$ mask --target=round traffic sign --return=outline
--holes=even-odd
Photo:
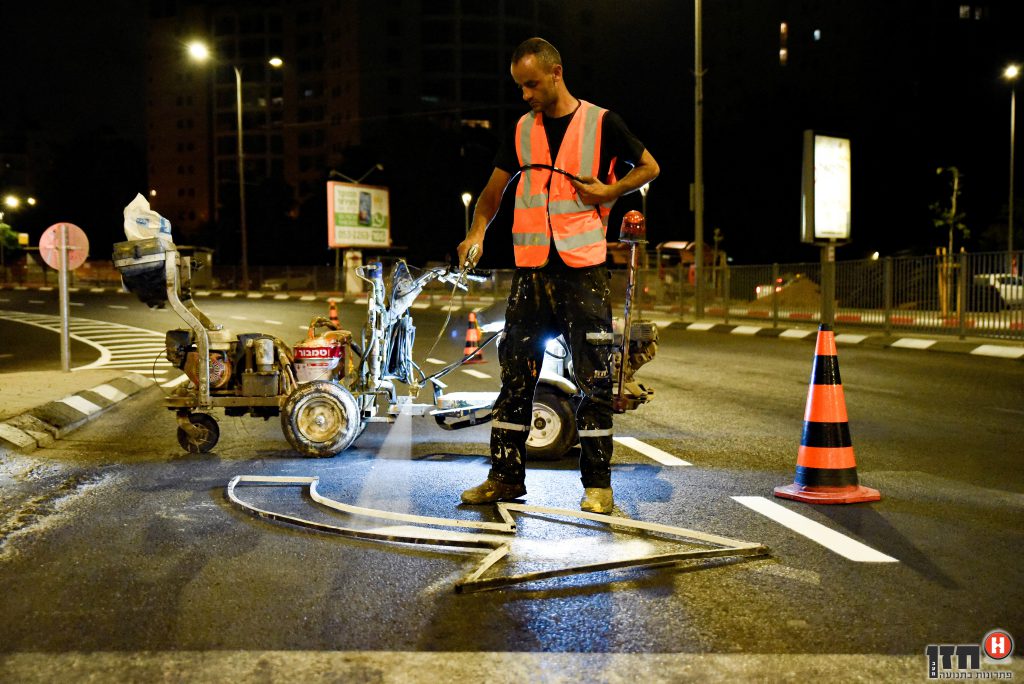
[[[61,226],[65,226],[67,250],[67,270],[75,270],[87,260],[89,248],[89,241],[83,230],[72,223],[59,223],[51,226],[42,235],[39,242],[39,251],[45,262],[52,268],[59,271],[61,267],[60,249],[61,245]]]

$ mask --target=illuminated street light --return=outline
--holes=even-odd
[[[11,209],[16,209],[20,206],[21,200],[16,196],[12,195],[8,195],[4,197],[4,205]]]
[[[1020,70],[1018,65],[1012,64],[1005,68],[1003,75],[1011,84],[1010,127],[1010,158],[1009,181],[1008,222],[1008,270],[1012,271],[1013,265],[1013,232],[1014,210],[1014,172],[1015,150],[1015,101],[1016,83]]]
[[[235,77],[236,91],[237,126],[237,149],[240,213],[239,217],[241,241],[241,264],[242,286],[243,290],[248,291],[250,286],[248,263],[248,247],[244,168],[243,129],[243,114],[242,81],[241,71],[238,66],[232,65]],[[208,47],[200,41],[192,41],[187,47],[189,55],[197,62],[204,62],[211,58],[211,53]],[[268,59],[268,64],[275,68],[283,67],[283,59],[275,56]]]
[[[472,199],[472,195],[468,192],[464,192],[461,196],[462,201],[464,205],[465,213],[465,233],[468,237],[469,228],[470,226],[469,219],[469,207]]]

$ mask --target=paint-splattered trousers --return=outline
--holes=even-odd
[[[561,334],[568,345],[580,398],[575,415],[581,446],[580,469],[584,487],[609,487],[612,449],[612,380],[611,375],[613,347],[608,270],[602,266],[554,272],[518,268],[513,277],[504,330],[498,353],[501,367],[502,387],[494,406],[490,441],[491,463],[490,478],[509,484],[523,483],[525,478],[526,444],[531,425],[533,399],[548,341]]]

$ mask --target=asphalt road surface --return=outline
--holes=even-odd
[[[792,481],[814,348],[806,342],[663,329],[658,356],[638,374],[657,391],[653,403],[617,418],[613,477],[620,516],[768,545],[768,557],[711,559],[651,569],[628,569],[542,580],[491,591],[456,594],[452,588],[481,560],[481,552],[357,540],[249,516],[226,499],[225,486],[235,475],[318,476],[324,497],[369,508],[463,520],[498,521],[495,508],[459,506],[459,493],[485,477],[488,427],[443,432],[430,418],[402,418],[394,425],[371,425],[350,450],[333,459],[303,459],[288,449],[278,419],[221,418],[221,441],[210,455],[186,455],[176,443],[174,415],[162,407],[160,390],[152,389],[34,456],[33,476],[20,483],[0,536],[0,673],[41,680],[61,671],[215,678],[226,671],[279,676],[306,673],[358,681],[397,681],[402,678],[566,681],[800,679],[812,676],[893,681],[926,677],[928,644],[977,644],[996,627],[1024,640],[1022,572],[1024,485],[1024,366],[1012,361],[890,349],[840,348],[839,357],[860,479],[883,494],[879,503],[818,507],[774,498],[772,488]],[[511,574],[673,551],[678,544],[570,517],[520,514],[510,556],[489,574]],[[237,494],[255,506],[330,524],[394,529],[394,523],[354,519],[319,506],[299,487],[240,487]],[[200,302],[215,320],[292,329],[297,339],[313,305],[299,302]],[[577,510],[581,489],[574,462],[532,464],[528,473],[526,504]],[[179,325],[172,313],[118,308],[128,299],[94,296],[72,314],[157,331]],[[466,389],[497,388],[494,355],[485,363],[451,381]],[[454,359],[463,344],[464,308],[434,355]],[[438,310],[417,312],[420,354],[445,318]],[[816,526],[827,531],[817,542],[798,530]],[[32,311],[25,301],[7,301],[0,308]],[[500,318],[500,307],[480,313],[485,320]],[[345,306],[341,318],[358,317],[358,308]],[[1004,663],[985,663],[987,670],[1011,669]]]

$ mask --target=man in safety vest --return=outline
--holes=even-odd
[[[486,230],[497,213],[505,187],[518,174],[512,234],[516,271],[513,277],[499,353],[503,386],[494,406],[490,441],[491,469],[485,482],[462,493],[462,502],[476,505],[525,496],[526,442],[530,431],[533,400],[547,341],[561,333],[568,345],[581,398],[576,416],[581,448],[580,467],[584,489],[581,509],[606,514],[614,508],[609,466],[612,454],[612,393],[611,358],[613,353],[609,277],[605,263],[607,218],[616,199],[658,177],[659,165],[617,115],[570,95],[564,81],[560,55],[553,45],[538,37],[523,42],[512,55],[511,74],[532,111],[524,115],[497,155],[494,170],[475,207],[471,230],[458,248],[459,264],[480,259]],[[616,168],[627,170],[619,179]]]

